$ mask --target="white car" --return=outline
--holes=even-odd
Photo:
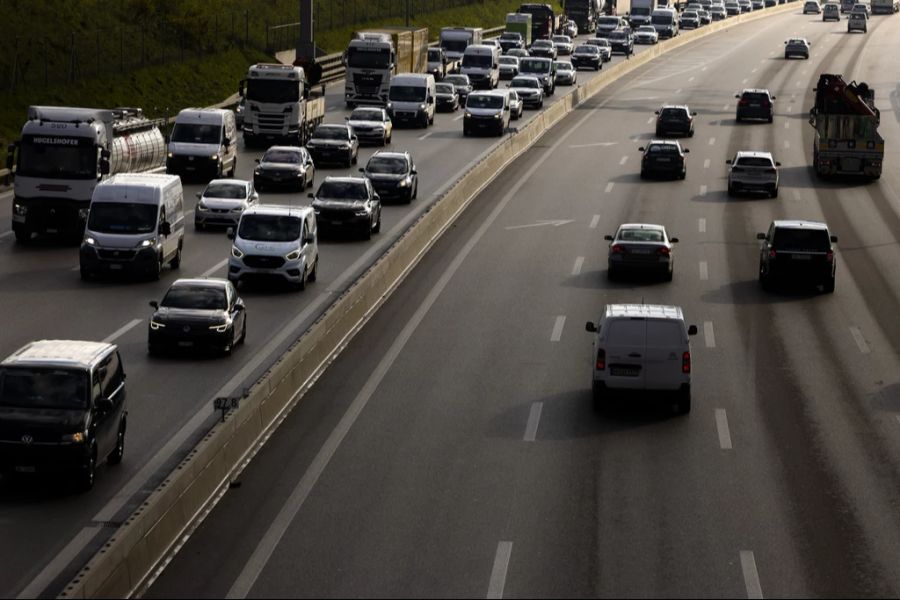
[[[381,146],[391,143],[392,135],[392,122],[385,109],[378,107],[357,107],[347,119],[348,123],[360,142],[372,142]]]
[[[510,89],[508,91],[509,96],[510,116],[512,120],[518,120],[522,116],[524,109],[524,104],[522,100],[519,96],[516,90]]]
[[[524,107],[538,108],[542,108],[544,99],[544,89],[542,84],[537,77],[529,75],[519,75],[512,80],[508,85],[509,89],[514,90],[522,101]]]
[[[594,406],[598,409],[603,408],[612,392],[619,390],[642,394],[648,391],[674,393],[679,413],[686,414],[691,410],[691,356],[690,336],[697,334],[696,325],[686,326],[682,309],[676,306],[641,304],[609,304],[606,308],[598,323],[587,322],[585,330],[595,334],[591,359]]]
[[[611,60],[612,52],[612,48],[608,39],[595,37],[585,40],[585,44],[597,46],[600,50],[603,62],[608,62]]]
[[[194,212],[194,225],[196,230],[202,230],[209,226],[236,226],[243,211],[258,202],[259,196],[255,190],[252,182],[238,179],[216,179],[209,182],[203,192],[197,193],[198,203]]]
[[[738,151],[733,159],[727,160],[726,164],[730,165],[728,176],[728,195],[735,195],[740,191],[754,191],[766,193],[773,198],[778,197],[780,163],[775,161],[770,152]]]
[[[554,65],[556,69],[555,82],[558,85],[576,85],[577,81],[577,71],[570,61],[555,61]]]
[[[558,52],[558,55],[570,55],[573,51],[574,45],[571,37],[566,35],[554,35],[551,39]]]
[[[634,35],[634,40],[635,44],[658,44],[658,34],[652,25],[645,25],[637,28]]]

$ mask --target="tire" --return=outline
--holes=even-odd
[[[680,415],[686,415],[690,413],[691,409],[691,396],[690,385],[685,385],[678,393],[677,410]]]
[[[244,315],[244,319],[242,327],[241,335],[238,344],[239,342],[242,346],[244,344],[246,340],[247,321],[246,312]]]
[[[362,232],[362,236],[364,240],[371,240],[372,234],[372,224],[370,223],[364,227]]]
[[[672,269],[667,271],[664,276],[664,280],[668,282],[669,282],[673,281],[674,273],[674,266]]]
[[[824,293],[834,293],[835,287],[835,278],[836,277],[832,276],[823,283],[823,289]]]
[[[684,180],[686,179],[686,170],[685,170],[679,175],[679,179]]]
[[[302,271],[300,281],[296,285],[297,291],[305,291],[308,278],[307,273],[305,267]]]
[[[412,194],[411,199],[417,199],[418,195],[418,185],[417,180]]]
[[[379,211],[378,219],[375,224],[374,228],[372,230],[373,233],[380,233],[381,229],[382,220],[381,218],[381,214]]]
[[[317,282],[317,274],[318,264],[319,260],[317,255],[312,270],[308,275],[307,280],[309,282]]]
[[[75,484],[78,491],[83,492],[90,491],[94,485],[96,472],[97,452],[96,444],[93,443],[86,463],[79,468],[75,476]]]
[[[592,381],[592,402],[594,411],[600,413],[604,412],[607,407],[607,402],[605,385],[602,382]]]
[[[354,154],[352,158],[352,165],[357,165],[358,163],[358,153],[356,154]]]
[[[147,351],[148,355],[153,356],[157,356],[160,354],[160,350],[158,346],[151,344],[148,343]]]
[[[170,265],[172,269],[179,269],[181,265],[182,257],[182,247],[179,245],[174,258],[170,261]]]
[[[315,168],[313,168],[312,173],[312,175],[308,178],[307,185],[307,189],[311,188],[312,187],[314,183],[315,173]]]
[[[195,221],[194,223],[194,227],[195,231],[203,231],[205,230],[205,226],[199,222]]]
[[[773,198],[778,198],[779,192],[778,188],[777,187],[772,191],[770,193],[770,197]]]
[[[21,245],[25,245],[29,243],[31,238],[31,231],[24,228],[14,228],[14,232],[15,238],[17,243]]]
[[[641,169],[640,174],[640,179],[647,179],[647,174],[644,169]]]
[[[156,281],[160,280],[162,268],[163,267],[162,258],[160,257],[155,263],[155,267],[151,270],[150,275],[151,279]]]
[[[79,272],[80,270],[80,277],[82,281],[90,281],[92,277],[92,273],[87,269],[83,268],[85,267],[80,267]]]
[[[759,282],[761,287],[763,291],[770,291],[772,287],[771,282],[770,276],[763,272],[762,266],[760,266],[759,273]]]
[[[232,166],[229,172],[229,177],[231,178],[235,178],[236,172],[237,163],[237,159],[236,157],[233,161]]]
[[[107,457],[106,461],[108,465],[117,465],[121,463],[124,455],[126,423],[125,419],[122,419],[120,423],[119,430],[117,434],[117,441],[116,446],[112,452]]]
[[[770,115],[767,120],[769,124],[773,122],[773,116]]]
[[[541,109],[544,107],[544,103],[543,98],[538,105],[538,108]]]
[[[230,343],[229,343],[222,348],[222,354],[225,356],[231,356],[236,345],[235,334],[234,330],[232,330],[232,334]]]

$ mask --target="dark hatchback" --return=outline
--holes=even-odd
[[[763,289],[770,289],[775,282],[803,283],[822,286],[824,292],[833,294],[835,287],[836,261],[833,244],[838,242],[837,236],[831,235],[826,223],[800,220],[773,221],[767,233],[757,233],[757,239],[761,240],[759,267],[759,280]]]
[[[261,191],[266,188],[292,188],[299,191],[311,186],[313,182],[315,169],[312,158],[306,148],[295,146],[273,146],[266,151],[261,159],[256,159],[257,164],[253,173],[253,185],[256,190]]]
[[[685,153],[689,153],[689,149],[682,149],[679,143],[673,140],[653,140],[645,147],[638,148],[643,153],[640,173],[641,179],[656,176],[676,177],[684,180],[686,176],[686,168]]]
[[[655,130],[658,137],[673,135],[693,137],[694,133],[693,118],[697,113],[692,111],[685,105],[668,105],[655,112],[657,116]]]
[[[745,119],[760,119],[768,121],[769,123],[773,122],[774,116],[774,104],[775,96],[772,96],[767,89],[748,89],[734,96],[738,101],[736,112],[736,120],[739,122]]]
[[[330,163],[343,165],[349,167],[357,162],[359,147],[358,138],[352,131],[349,125],[323,124],[316,127],[306,146],[316,165]]]
[[[601,70],[603,61],[599,47],[584,44],[577,47],[571,56],[571,62],[576,69],[583,68],[592,68],[596,71]]]
[[[381,200],[398,199],[408,203],[417,197],[418,182],[415,164],[408,152],[377,152],[369,160],[364,168],[360,170],[371,182]]]
[[[155,355],[165,349],[182,349],[186,350],[207,349],[229,354],[237,345],[244,342],[246,335],[246,318],[245,305],[231,282],[224,279],[181,279],[174,282],[166,293],[161,302],[149,302],[155,311],[150,320],[148,332],[148,352]]]
[[[634,54],[634,37],[630,31],[622,30],[617,30],[610,33],[606,36],[611,46],[611,51],[613,54],[618,53],[629,55]]]
[[[460,98],[455,86],[451,83],[440,82],[436,84],[436,110],[440,112],[454,112],[460,107]]]

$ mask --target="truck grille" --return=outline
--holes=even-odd
[[[103,249],[102,248],[97,250],[98,257],[103,260],[116,261],[128,261],[133,260],[137,252],[133,250]]]
[[[284,113],[258,113],[258,120],[259,126],[263,129],[273,129],[280,130],[283,128],[285,121],[285,117]]]
[[[277,256],[253,255],[248,255],[243,258],[243,262],[249,267],[254,268],[262,268],[273,269],[282,267],[285,261],[283,257]]]
[[[377,74],[365,74],[355,73],[353,76],[353,83],[358,94],[373,96],[377,96],[381,86],[382,80],[382,76]]]

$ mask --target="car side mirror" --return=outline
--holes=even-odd
[[[344,121],[348,121],[351,119],[349,118],[351,117],[347,116],[343,118],[346,120]]]
[[[689,336],[693,336],[697,334],[698,333],[698,329],[696,325],[690,325],[688,329],[688,334]]]
[[[363,168],[359,168],[358,170],[359,172],[364,174],[365,173],[365,169]]]
[[[641,152],[644,152],[645,150],[645,148],[644,147],[640,147],[637,149]]]
[[[741,96],[739,94],[735,94],[735,96],[733,96],[737,99],[740,99]]]
[[[151,307],[158,310],[159,308],[159,303],[156,301],[150,301],[149,304]]]
[[[241,303],[237,302],[234,306],[234,310],[238,312],[241,312],[245,310],[245,306]]]
[[[198,192],[198,193],[195,194],[196,198],[200,199],[202,196],[202,194]]]
[[[726,162],[726,164],[732,164],[732,159],[728,159],[724,162]]]
[[[226,238],[230,240],[234,240],[235,238],[235,231],[233,227],[229,227],[226,232]]]
[[[780,167],[781,165],[781,163],[776,161],[775,164],[776,167]]]
[[[829,237],[832,243],[837,243],[838,241],[838,236],[833,235]]]
[[[786,41],[784,43],[786,46],[788,42]]]
[[[224,146],[228,147],[229,146],[232,144],[232,140],[230,138],[226,137],[223,140],[223,142]]]
[[[112,412],[114,406],[111,398],[103,397],[97,400],[97,407],[98,411],[105,413]]]
[[[593,322],[586,322],[585,329],[588,332],[595,333],[597,332],[597,328]]]
[[[686,148],[684,148],[683,151],[683,153],[690,153],[690,150]]]
[[[772,101],[776,100],[776,97],[775,96],[771,96],[771,100],[774,100]]]
[[[171,224],[167,221],[163,221],[159,226],[159,233],[165,236],[171,235]]]
[[[254,159],[254,161],[256,164],[260,164],[261,162],[262,161],[258,158]]]
[[[611,241],[614,239],[612,235],[605,235],[604,238],[604,240]]]
[[[351,138],[351,140],[355,142],[358,141],[358,137],[355,135],[354,134]]]
[[[101,175],[106,175],[110,174],[111,170],[110,163],[108,158],[101,158],[100,163],[100,171]]]
[[[691,113],[691,116],[697,116],[698,113],[695,111]]]
[[[435,100],[433,96],[429,96],[427,99],[427,104],[431,105],[434,104]]]
[[[766,235],[765,233],[757,233],[756,238],[759,240],[765,240],[767,236]]]
[[[314,198],[314,194],[312,193],[308,193],[307,196],[309,198]]]
[[[412,175],[416,175],[418,174],[417,169],[412,169],[411,172]]]
[[[660,111],[656,110],[658,111],[654,111],[655,116],[656,115],[659,115],[660,113]]]
[[[675,237],[673,237],[669,239],[670,243],[677,243],[679,242],[679,238]]]

